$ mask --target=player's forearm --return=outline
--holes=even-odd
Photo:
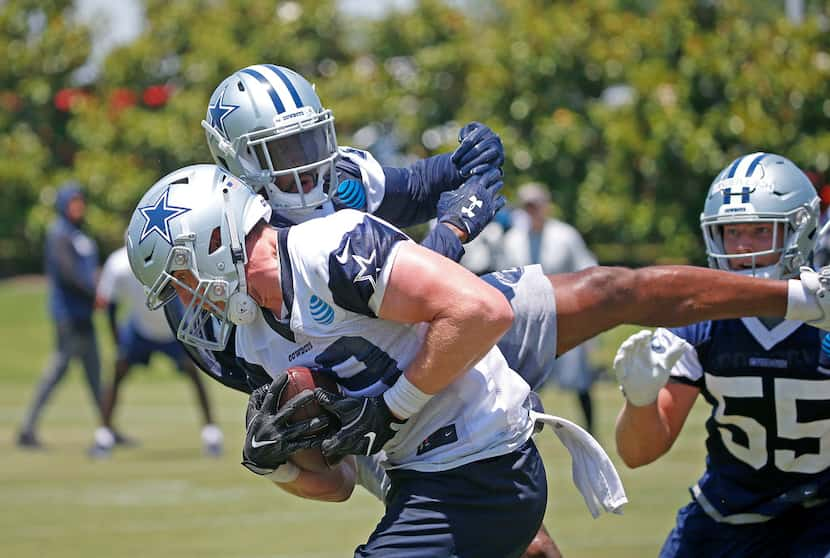
[[[651,463],[667,452],[673,442],[669,426],[662,419],[656,401],[654,404],[638,407],[626,402],[617,419],[615,434],[616,440],[617,452],[627,466],[634,468]]]
[[[784,316],[787,304],[787,283],[783,281],[772,281],[748,277],[722,271],[688,266],[656,266],[636,270],[626,291],[634,292],[634,285],[641,285],[636,289],[637,295],[628,309],[641,325],[662,325],[669,326],[684,325],[698,321],[735,318],[747,316]]]
[[[340,464],[329,471],[320,473],[304,470],[300,470],[299,476],[293,481],[289,483],[273,483],[278,487],[289,493],[302,498],[330,502],[340,502],[348,500],[354,489],[356,482],[356,468],[353,458],[347,457]]]
[[[457,302],[430,322],[421,350],[405,372],[407,379],[424,393],[435,394],[441,391],[485,356],[509,328],[512,323],[513,315],[511,308],[503,296],[483,296]]]
[[[787,282],[751,278],[727,272],[689,266],[656,266],[633,270],[629,268],[597,266],[579,272],[549,276],[555,290],[558,328],[557,354],[561,354],[596,335],[618,325],[629,324],[648,326],[679,326],[706,320],[725,319],[752,316],[784,316],[787,305]]]

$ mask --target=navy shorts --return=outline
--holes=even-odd
[[[797,558],[830,558],[830,503],[808,508],[798,506],[767,522],[738,525],[717,522],[704,512],[698,503],[693,501],[678,512],[676,526],[669,535],[660,553],[660,558],[778,558],[782,557]]]
[[[367,542],[355,551],[355,557],[412,558],[508,558],[521,556],[536,534],[543,519],[547,500],[547,484],[543,462],[533,442],[529,440],[524,446],[512,453],[468,464],[448,471],[425,473],[408,470],[389,470],[392,486],[387,498],[386,513]]]
[[[175,340],[167,342],[161,342],[150,340],[140,335],[131,320],[119,330],[119,344],[118,351],[119,359],[126,361],[128,365],[138,364],[147,365],[153,353],[158,352],[168,355],[177,365],[179,370],[183,370],[183,364],[187,358],[184,348]]]

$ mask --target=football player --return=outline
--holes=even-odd
[[[338,209],[351,208],[374,213],[400,228],[422,223],[437,216],[439,222],[421,244],[457,262],[465,254],[462,244],[475,238],[504,204],[504,198],[499,193],[504,152],[500,137],[486,126],[474,121],[460,129],[458,147],[452,154],[443,154],[418,161],[408,168],[382,167],[369,152],[337,145],[332,111],[324,108],[312,84],[297,72],[282,66],[262,64],[247,67],[232,74],[220,83],[211,95],[203,125],[210,151],[216,163],[242,179],[267,200],[272,209],[271,224],[284,226],[327,215]],[[264,372],[235,358],[232,344],[224,351],[209,352],[186,343],[187,349],[197,364],[213,378],[232,388],[247,392],[271,380]],[[174,305],[166,305],[165,312],[172,328],[177,330],[181,318]]]
[[[211,96],[203,126],[214,161],[239,176],[267,199],[272,209],[272,225],[296,224],[346,207],[375,214],[402,228],[437,217],[438,222],[421,244],[458,262],[464,254],[463,244],[475,238],[504,204],[504,199],[499,193],[504,152],[499,136],[487,127],[474,121],[459,130],[459,146],[453,153],[422,159],[408,168],[382,167],[369,152],[337,145],[332,112],[324,108],[311,83],[292,69],[270,64],[248,66],[223,80]],[[201,368],[224,384],[249,392],[259,385],[270,383],[270,377],[254,365],[235,358],[232,343],[225,351],[212,353],[185,345]],[[560,554],[543,527],[533,543],[528,558],[556,558]],[[373,460],[359,460],[361,477],[365,470],[382,471]],[[180,317],[173,314],[173,305],[164,308],[172,327],[177,327]],[[388,485],[388,479],[366,475],[373,483]]]
[[[126,247],[121,247],[112,253],[106,261],[101,273],[96,294],[96,307],[106,308],[110,329],[117,351],[112,382],[103,390],[102,403],[102,426],[95,431],[95,442],[89,453],[96,458],[108,457],[115,445],[134,445],[133,441],[119,434],[113,429],[112,422],[122,384],[136,365],[147,365],[152,355],[158,353],[167,355],[191,383],[194,389],[204,422],[201,432],[202,446],[206,456],[216,457],[222,454],[223,434],[214,422],[211,406],[200,374],[168,325],[161,312],[150,312],[144,304],[144,289],[131,272],[128,261]],[[125,304],[130,310],[120,326],[117,321],[118,306]]]
[[[169,174],[151,188],[138,205],[128,228],[128,251],[133,272],[148,289],[148,305],[158,308],[179,295],[186,308],[178,334],[192,344],[215,350],[226,346],[234,323],[236,355],[263,368],[275,380],[259,400],[252,397],[243,458],[245,466],[303,497],[344,501],[355,485],[353,461],[324,473],[301,471],[287,462],[292,452],[316,444],[328,457],[384,452],[392,485],[384,517],[367,543],[356,550],[357,556],[517,556],[524,552],[540,525],[547,500],[544,469],[531,437],[534,427],[526,402],[530,387],[511,369],[496,342],[516,324],[508,297],[538,314],[523,343],[514,350],[528,360],[558,355],[604,330],[624,322],[672,325],[758,313],[803,318],[830,328],[830,297],[825,297],[830,275],[804,270],[803,281],[774,282],[698,268],[665,266],[632,270],[600,267],[546,278],[536,265],[479,278],[455,263],[413,243],[397,229],[366,213],[348,210],[288,228],[270,227],[268,204],[220,168],[198,164]],[[320,391],[301,393],[278,411],[274,403],[285,383],[287,366],[317,367],[335,376],[343,394]],[[302,437],[307,430],[327,422],[323,416],[288,426],[292,409],[313,397],[335,417],[325,439]],[[217,325],[208,332],[203,326],[210,320]]]
[[[499,136],[482,124],[473,122],[463,127],[459,134],[460,146],[453,152],[419,160],[408,168],[382,167],[370,152],[337,145],[333,112],[323,107],[313,85],[301,75],[288,68],[271,64],[258,64],[241,69],[222,81],[211,96],[205,119],[202,123],[214,161],[251,186],[267,200],[272,208],[272,224],[280,226],[299,223],[344,208],[369,212],[401,227],[427,222],[438,214],[440,224],[429,233],[424,245],[457,261],[464,254],[460,243],[472,240],[489,221],[469,214],[496,213],[478,202],[487,203],[494,196],[471,191],[461,199],[471,210],[461,213],[461,207],[439,207],[441,193],[456,190],[469,177],[499,171],[504,161],[504,150]],[[490,202],[497,204],[496,211],[504,204],[500,197]]]
[[[653,462],[670,449],[700,393],[712,409],[705,426],[708,432],[706,470],[691,490],[692,501],[678,512],[676,525],[661,549],[661,557],[827,556],[830,551],[830,417],[830,371],[822,366],[821,354],[830,352],[830,345],[819,330],[801,321],[767,317],[707,321],[683,327],[638,332],[621,345],[614,364],[626,401],[616,424],[617,451],[628,466],[637,467]],[[809,263],[816,235],[819,201],[809,179],[789,159],[770,153],[751,153],[730,163],[711,183],[700,219],[710,267],[738,275],[782,279],[798,277],[800,266]]]

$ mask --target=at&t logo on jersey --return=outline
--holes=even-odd
[[[314,321],[323,325],[328,325],[333,322],[335,315],[334,311],[330,305],[315,295],[312,295],[309,308]]]

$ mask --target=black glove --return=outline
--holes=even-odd
[[[314,400],[314,393],[308,390],[298,394],[284,404],[278,411],[277,406],[280,396],[288,381],[288,375],[283,372],[268,386],[262,386],[253,392],[250,397],[246,414],[246,422],[247,428],[242,455],[242,465],[258,475],[268,475],[286,462],[291,454],[299,450],[320,446],[324,436],[308,436],[309,432],[325,428],[329,423],[328,417],[322,416],[295,422],[288,424],[294,412],[303,405]]]
[[[490,169],[484,174],[476,174],[467,179],[458,189],[444,192],[440,196],[437,207],[437,213],[438,221],[450,223],[468,234],[464,242],[469,242],[477,236],[505,204],[505,197],[497,192],[503,187],[500,170],[496,169]]]
[[[382,396],[364,398],[345,396],[333,393],[321,388],[316,388],[314,394],[319,404],[338,419],[341,425],[341,429],[322,442],[321,449],[324,456],[336,458],[351,454],[358,455],[371,455],[379,452],[388,441],[395,436],[405,422],[394,417]]]
[[[451,156],[451,160],[458,170],[462,178],[485,172],[490,168],[500,168],[504,162],[504,149],[500,137],[495,132],[485,125],[477,122],[472,122],[462,127],[459,133],[459,145]]]

